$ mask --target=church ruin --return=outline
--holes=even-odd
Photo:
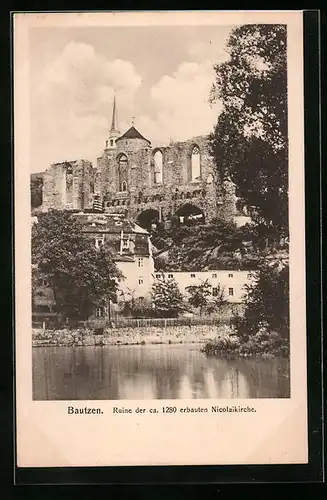
[[[216,217],[231,219],[236,215],[236,199],[233,185],[218,178],[210,148],[209,136],[200,136],[181,142],[174,142],[162,147],[152,147],[150,140],[144,137],[133,124],[123,135],[118,128],[116,100],[114,99],[111,126],[103,153],[97,160],[96,169],[90,162],[83,160],[57,163],[50,166],[43,174],[42,203],[38,210],[62,209],[88,211],[95,207],[108,214],[121,214],[149,230],[154,223],[169,223],[174,216],[179,217],[181,221],[188,217],[208,221]]]

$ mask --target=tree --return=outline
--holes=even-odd
[[[152,288],[152,298],[154,307],[158,314],[162,316],[168,317],[170,316],[175,317],[186,309],[183,296],[180,291],[176,282],[173,278],[166,278],[164,274],[157,278]]]
[[[223,305],[227,303],[225,287],[220,284],[219,283],[216,287],[216,293],[214,297],[213,302],[215,306],[215,307],[218,311]]]
[[[218,283],[215,287],[215,295],[213,291],[213,300],[208,303],[207,308],[206,308],[208,313],[211,314],[215,312],[220,311],[223,305],[227,303],[227,301],[225,291],[225,287]]]
[[[252,216],[266,227],[270,233],[275,232],[276,237],[288,234],[288,144],[287,121],[287,72],[286,27],[281,25],[244,25],[233,30],[227,44],[227,51],[230,56],[230,60],[215,66],[216,79],[211,92],[211,101],[221,100],[223,110],[218,119],[212,138],[212,148],[216,163],[219,178],[222,180],[230,178],[236,184],[237,194],[252,210]]]
[[[31,193],[31,208],[33,209],[39,207],[42,203],[42,196],[43,178],[43,174],[41,173],[37,174],[37,173],[31,175],[30,187]]]
[[[169,260],[171,267],[180,270],[187,271],[209,269],[223,269],[250,268],[255,265],[256,254],[250,252],[246,242],[253,240],[250,228],[237,228],[234,222],[219,219],[215,219],[206,224],[188,227],[184,227],[172,235],[171,245],[169,251]]]
[[[147,298],[143,297],[136,297],[136,288],[132,289],[127,287],[126,291],[120,294],[121,298],[119,301],[120,309],[121,313],[126,316],[139,317],[153,317],[153,310],[151,301]]]
[[[276,263],[270,264],[265,263],[260,266],[256,280],[247,287],[247,292],[246,307],[244,317],[238,318],[236,322],[239,336],[247,340],[250,336],[255,335],[262,327],[268,332],[278,332],[283,340],[288,342],[289,334],[289,269],[288,265],[281,266]]]
[[[208,280],[206,280],[199,285],[193,285],[186,288],[190,296],[188,302],[194,307],[199,308],[200,315],[201,317],[203,309],[208,305],[208,299],[211,294],[211,287]]]
[[[93,242],[83,233],[83,227],[72,213],[62,211],[52,211],[38,215],[37,223],[32,226],[32,271],[33,288],[36,289],[41,281],[45,279],[53,291],[56,305],[56,311],[62,313],[69,318],[85,319],[91,315],[95,307],[106,305],[107,300],[116,301],[117,279],[122,277],[113,260],[111,253],[104,246],[96,249]]]

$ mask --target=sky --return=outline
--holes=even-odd
[[[232,28],[228,26],[159,26],[155,27],[95,27],[31,28],[29,36],[30,63],[29,82],[31,121],[31,172],[43,172],[51,163],[82,158],[95,162],[102,153],[111,123],[113,96],[116,89],[119,130],[123,133],[131,126],[133,118],[136,127],[154,146],[167,144],[171,140],[185,140],[211,131],[221,110],[221,103],[217,102],[211,107],[208,101],[210,89],[214,79],[213,65],[229,59],[225,49],[226,41]]]

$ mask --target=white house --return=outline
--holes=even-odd
[[[149,234],[146,230],[129,220],[120,215],[110,214],[80,213],[76,215],[83,224],[83,231],[90,238],[94,240],[94,244],[98,248],[102,245],[108,246],[111,250],[117,267],[123,275],[123,279],[119,280],[118,287],[118,300],[127,302],[133,299],[141,298],[150,299],[153,281],[154,269],[154,262],[152,252],[152,245]],[[106,315],[106,310],[97,310],[97,316]]]
[[[211,271],[191,272],[164,272],[166,273],[156,272],[154,276],[155,279],[159,278],[163,275],[176,281],[181,292],[186,298],[188,295],[187,287],[191,286],[199,286],[207,280],[211,288],[211,293],[213,300],[218,294],[219,288],[224,290],[224,297],[228,302],[235,303],[240,303],[244,301],[245,286],[250,284],[255,277],[257,271],[237,270],[209,270]]]

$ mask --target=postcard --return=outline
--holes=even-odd
[[[17,466],[22,467],[290,464],[305,464],[308,460],[306,350],[303,62],[303,13],[299,11],[184,11],[140,12],[20,13],[13,14],[15,257]]]

